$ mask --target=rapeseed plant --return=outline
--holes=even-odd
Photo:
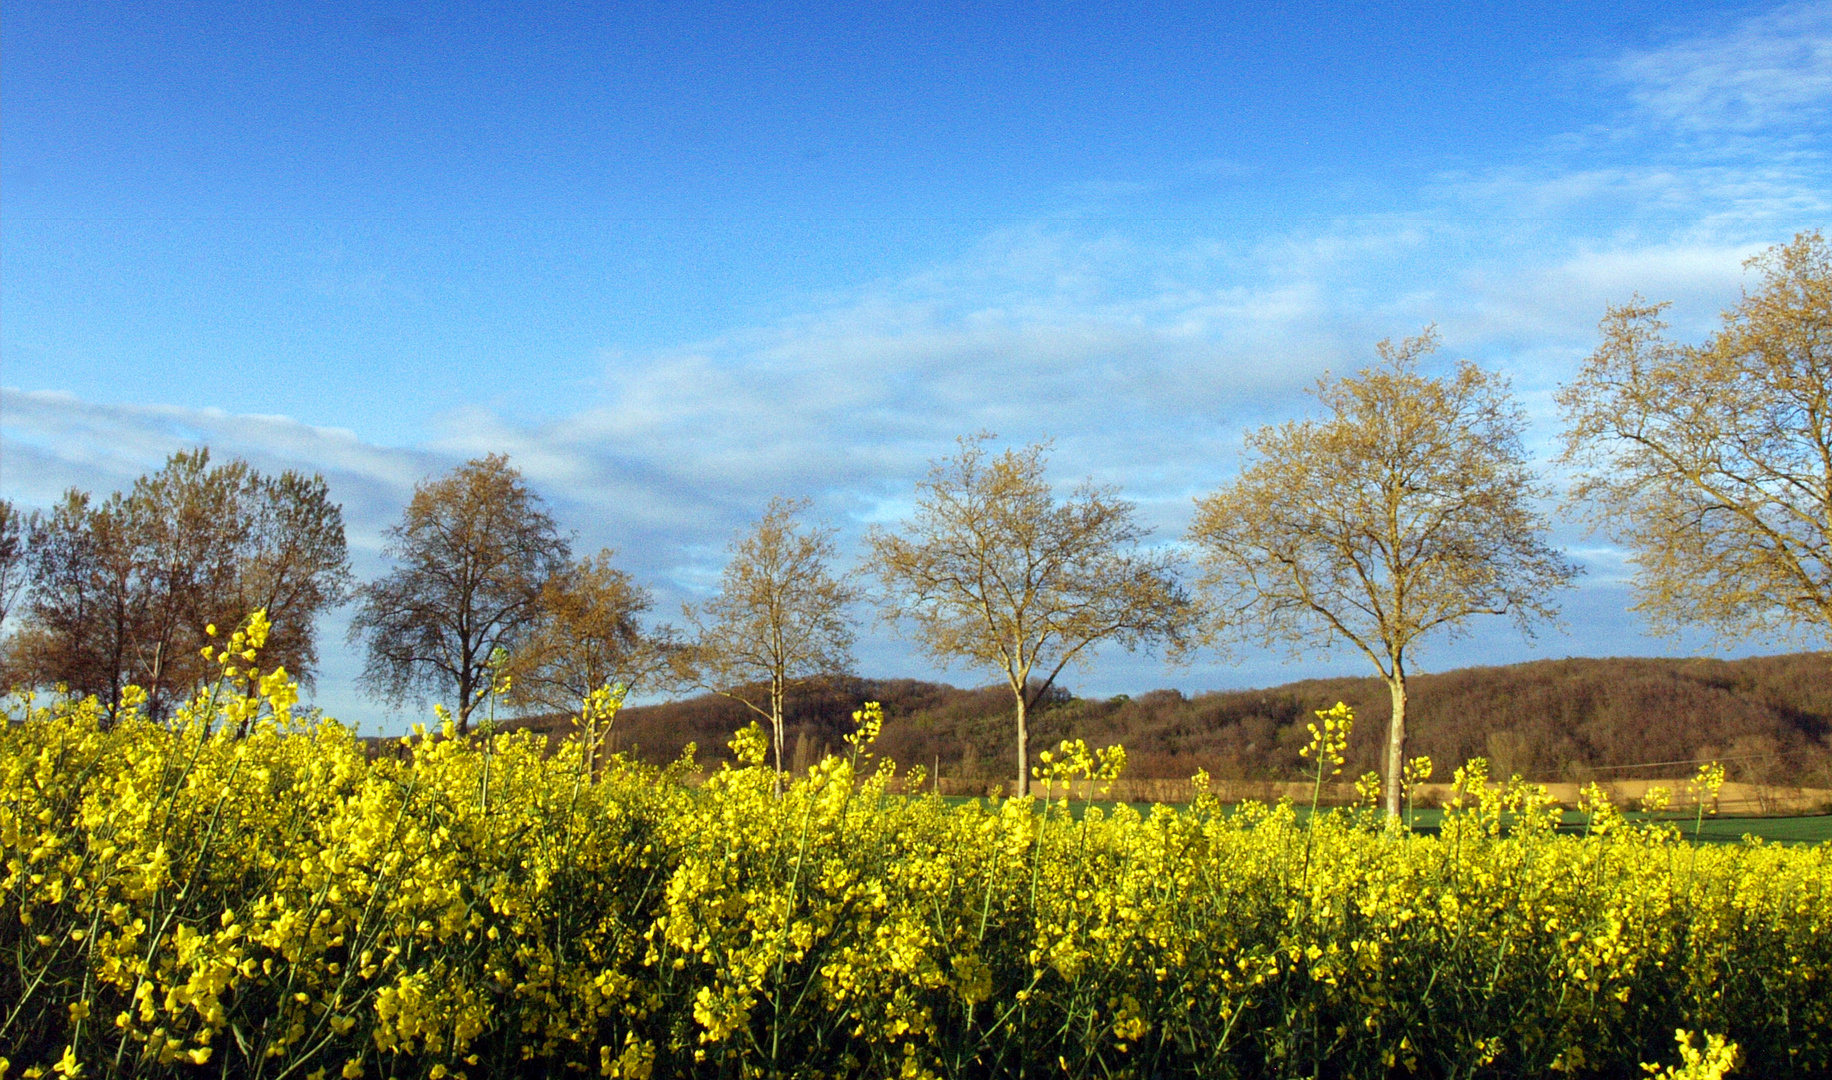
[[[1726,1042],[1724,1036],[1707,1034],[1704,1048],[1694,1048],[1692,1033],[1679,1028],[1675,1033],[1681,1059],[1680,1066],[1661,1067],[1653,1064],[1642,1064],[1643,1071],[1662,1080],[1718,1080],[1736,1069],[1739,1055],[1737,1044]]]
[[[695,783],[692,756],[661,770],[604,752],[622,694],[608,686],[582,704],[578,736],[553,749],[522,733],[459,738],[449,722],[377,757],[334,720],[295,721],[292,680],[259,666],[266,620],[255,618],[211,652],[221,676],[165,724],[151,722],[135,689],[115,701],[15,697],[0,751],[0,1076],[423,1077],[945,1077],[1628,1076],[1672,1055],[1674,1030],[1714,1032],[1669,1075],[1722,1075],[1738,1057],[1750,1076],[1821,1075],[1832,1066],[1832,848],[1690,844],[1670,825],[1630,825],[1596,788],[1586,794],[1587,836],[1558,834],[1544,789],[1466,764],[1440,835],[1417,835],[1365,813],[1314,812],[1302,823],[1291,804],[1224,807],[1206,793],[1189,807],[1071,811],[1063,792],[1095,789],[1120,774],[1124,751],[1068,743],[1038,758],[1043,796],[961,803],[899,794],[895,765],[874,755],[883,710],[862,707],[846,747],[776,793],[762,730],[734,735],[734,759]],[[1309,757],[1323,774],[1353,719],[1346,709],[1323,716]]]

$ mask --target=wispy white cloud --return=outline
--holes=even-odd
[[[219,409],[156,404],[134,405],[97,404],[63,393],[0,388],[0,431],[7,452],[0,461],[0,480],[9,496],[38,506],[51,502],[69,487],[102,492],[124,489],[137,477],[160,466],[172,453],[206,445],[220,456],[241,457],[269,472],[293,470],[323,474],[339,490],[354,547],[371,551],[380,547],[380,532],[438,456],[419,449],[383,447],[368,443],[349,430],[309,426],[282,415],[231,414]]]
[[[1055,435],[1065,446],[1065,473],[1084,473],[1134,460],[1164,460],[1153,439],[1189,447],[1173,457],[1213,458],[1200,447],[1243,401],[1285,393],[1351,353],[1355,334],[1329,308],[1314,268],[1350,260],[1339,253],[1294,250],[1284,243],[1247,261],[1290,265],[1271,275],[1237,274],[1213,248],[1154,253],[1110,237],[1083,238],[1039,226],[998,235],[953,262],[863,290],[844,302],[708,341],[650,353],[606,355],[602,391],[572,414],[536,427],[517,427],[475,410],[451,415],[433,447],[453,457],[510,448],[528,472],[597,502],[628,498],[631,482],[682,493],[652,512],[677,519],[684,511],[710,527],[728,507],[753,509],[779,490],[870,501],[907,483],[957,435],[987,427],[1018,441]]]
[[[1694,132],[1752,132],[1817,125],[1826,120],[1832,101],[1832,4],[1821,1],[1785,5],[1745,19],[1727,31],[1700,34],[1623,56],[1613,64],[1614,73],[1626,84],[1632,101],[1650,117],[1682,130]]]
[[[1054,436],[1063,480],[1089,475],[1125,485],[1167,534],[1181,529],[1191,495],[1226,479],[1242,426],[1301,407],[1298,392],[1325,370],[1343,371],[1368,360],[1375,340],[1438,322],[1451,352],[1510,367],[1530,391],[1550,387],[1585,352],[1603,308],[1638,291],[1713,316],[1741,282],[1741,258],[1765,245],[1751,225],[1699,239],[1690,225],[1587,236],[1562,211],[1608,191],[1625,200],[1664,183],[1622,173],[1535,179],[1521,171],[1443,179],[1411,214],[1352,217],[1259,237],[1197,236],[1169,247],[1055,222],[998,231],[959,257],[766,325],[667,350],[606,353],[601,387],[555,420],[522,424],[476,406],[437,418],[435,438],[413,450],[369,446],[347,431],[311,427],[292,420],[168,406],[99,406],[62,395],[7,392],[8,489],[40,500],[64,485],[118,488],[180,447],[203,442],[270,467],[320,468],[350,493],[353,531],[370,548],[418,478],[484,452],[508,452],[532,480],[570,509],[586,537],[625,548],[663,580],[701,581],[723,538],[777,493],[814,495],[829,516],[877,518],[906,499],[916,476],[960,434],[989,428],[1016,442]],[[1486,215],[1495,205],[1535,197],[1554,211],[1499,227]],[[1723,205],[1724,198],[1700,197],[1696,211]]]

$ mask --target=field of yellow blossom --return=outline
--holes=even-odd
[[[736,735],[737,765],[688,785],[686,764],[662,771],[592,752],[616,714],[611,694],[586,702],[579,737],[553,752],[532,737],[418,738],[399,757],[375,756],[335,721],[295,722],[285,673],[254,672],[259,620],[216,653],[225,677],[166,725],[147,721],[132,690],[120,704],[18,699],[0,738],[0,1076],[465,1077],[549,1076],[1642,1077],[1644,1061],[1683,1075],[1811,1076],[1832,1070],[1832,846],[1691,845],[1680,830],[1629,825],[1611,806],[1593,804],[1587,836],[1561,835],[1530,784],[1492,784],[1472,766],[1440,834],[1418,836],[1362,810],[1319,814],[1305,826],[1289,806],[1069,812],[1028,798],[961,805],[895,794],[890,765],[871,759],[877,713],[868,706],[853,744],[775,797],[757,730]],[[1114,775],[1121,757],[1065,746],[1043,768],[1054,779]]]

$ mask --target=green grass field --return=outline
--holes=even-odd
[[[1697,833],[1700,843],[1739,843],[1746,836],[1753,836],[1770,843],[1812,845],[1832,840],[1832,815],[1784,816],[1743,816],[1706,816]],[[1441,825],[1444,811],[1437,809],[1419,809],[1412,816],[1413,827],[1420,832],[1435,833]],[[1695,820],[1691,815],[1664,814],[1656,818],[1677,827],[1687,838],[1693,836]],[[1585,817],[1576,811],[1565,811],[1562,831],[1582,832]],[[1070,811],[1077,818],[1091,805],[1110,811],[1118,804],[1111,801],[1071,802]],[[945,798],[950,805],[983,801],[967,795]],[[1648,820],[1651,815],[1632,810],[1623,816],[1636,822]],[[1151,803],[1132,803],[1132,808],[1142,814],[1150,813]],[[1300,819],[1308,815],[1308,807],[1297,807]]]
[[[1794,816],[1725,816],[1706,816],[1698,832],[1698,841],[1713,843],[1738,843],[1747,835],[1761,838],[1765,842],[1795,844],[1814,844],[1832,840],[1832,815]],[[1414,826],[1422,831],[1435,831],[1441,822],[1443,810],[1418,810]],[[1677,827],[1685,837],[1693,836],[1696,819],[1691,816],[1668,814],[1657,816],[1660,820]],[[1576,832],[1583,830],[1584,817],[1576,811],[1567,811],[1563,818],[1563,829]],[[1624,815],[1631,821],[1645,821],[1651,816],[1638,812],[1630,812]]]

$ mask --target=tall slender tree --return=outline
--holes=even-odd
[[[758,524],[733,540],[716,595],[702,605],[683,609],[692,640],[679,655],[678,679],[738,701],[770,725],[776,771],[776,791],[781,792],[785,730],[785,702],[790,691],[808,682],[848,671],[854,634],[848,608],[858,597],[850,582],[832,572],[836,556],[832,528],[804,526],[799,520],[810,504],[804,499],[775,498]]]
[[[1464,362],[1450,378],[1423,375],[1418,366],[1439,344],[1433,329],[1397,345],[1379,342],[1380,363],[1346,378],[1320,381],[1315,391],[1326,418],[1259,428],[1246,436],[1247,461],[1236,481],[1199,501],[1189,534],[1203,568],[1199,583],[1208,641],[1245,640],[1306,651],[1350,643],[1374,664],[1389,688],[1393,708],[1385,755],[1385,809],[1398,815],[1406,744],[1407,672],[1420,641],[1428,635],[1460,633],[1475,615],[1511,615],[1523,631],[1555,613],[1549,595],[1570,582],[1577,571],[1544,540],[1546,521],[1536,506],[1551,495],[1530,469],[1520,438],[1525,422],[1502,379]]]
[[[915,512],[900,530],[872,529],[868,569],[881,583],[881,611],[888,620],[909,630],[928,652],[943,663],[963,661],[996,669],[1013,693],[1016,727],[1016,793],[1026,793],[1029,782],[1029,714],[1070,664],[1091,657],[1100,645],[1111,642],[1127,648],[1180,640],[1188,611],[1188,600],[1175,578],[1170,554],[1141,547],[1149,531],[1136,521],[1134,507],[1113,489],[1086,483],[1060,501],[1045,475],[1047,446],[1039,443],[990,458],[985,449],[990,433],[962,439],[958,455],[935,463],[918,487]]]

